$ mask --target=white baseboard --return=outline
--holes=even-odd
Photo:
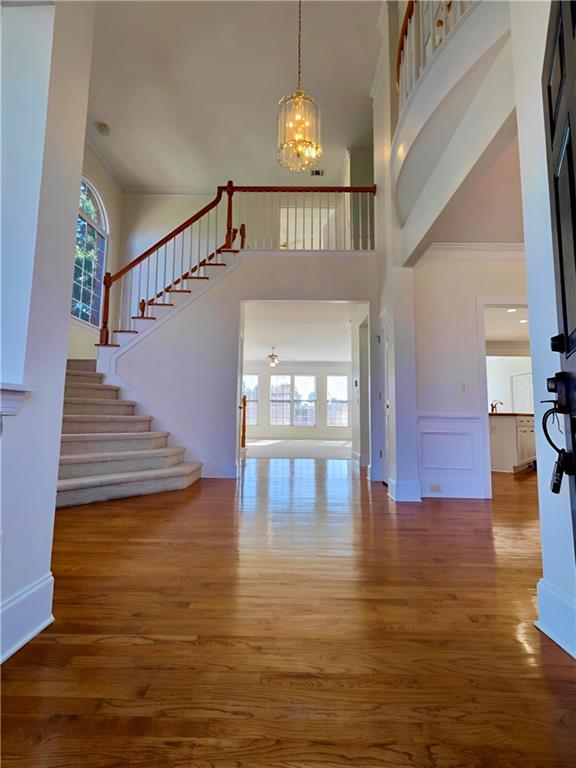
[[[421,502],[421,491],[419,481],[397,481],[390,478],[388,481],[388,494],[395,502]]]
[[[238,471],[236,463],[219,464],[207,462],[208,463],[203,463],[202,476],[204,478],[236,478],[238,475]]]
[[[537,586],[539,617],[534,625],[571,656],[576,659],[576,605],[574,599],[558,590],[541,578]]]
[[[52,574],[49,573],[11,597],[2,607],[0,612],[1,632],[1,651],[0,662],[3,662],[54,621],[52,613],[52,601],[54,580]]]
[[[357,451],[351,451],[351,459],[361,467],[366,467],[370,465],[369,455],[365,453],[355,452]]]

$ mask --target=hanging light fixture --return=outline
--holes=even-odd
[[[320,108],[318,104],[311,96],[301,89],[301,52],[302,0],[298,0],[298,74],[297,89],[289,96],[284,97],[279,103],[278,122],[278,140],[277,159],[279,164],[295,172],[299,172],[313,166],[321,156],[323,152],[320,135]]]
[[[276,347],[272,346],[272,353],[267,356],[268,363],[270,367],[276,367],[280,361],[279,357],[275,352],[275,348]]]

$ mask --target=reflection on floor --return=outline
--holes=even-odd
[[[278,439],[247,439],[247,456],[251,458],[300,458],[323,459],[351,459],[351,440],[324,440],[306,439],[300,440],[288,439],[284,440]]]
[[[540,572],[535,476],[494,476],[495,501],[426,500],[420,504],[393,504],[381,483],[369,483],[350,460],[247,459],[241,480],[202,480],[187,490],[60,510],[56,518],[53,570],[55,577],[55,623],[3,665],[3,755],[6,765],[30,768],[398,768],[565,768],[572,767],[576,741],[573,661],[532,625],[536,614],[535,588]]]

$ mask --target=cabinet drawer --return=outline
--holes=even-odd
[[[517,426],[528,426],[533,427],[534,425],[534,417],[532,416],[518,416],[516,420]]]

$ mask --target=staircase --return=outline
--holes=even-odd
[[[119,398],[119,387],[102,384],[103,375],[96,372],[96,360],[69,360],[67,365],[59,474],[56,507],[63,507],[186,488],[200,478],[202,464],[184,461],[184,448],[167,446],[169,432],[151,431],[152,416],[133,415],[137,403]]]

